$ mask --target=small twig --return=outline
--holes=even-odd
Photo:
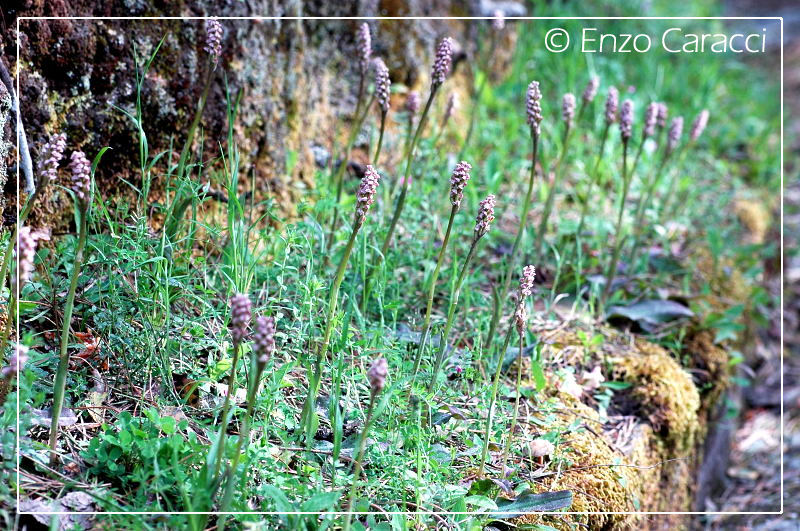
[[[661,461],[657,463],[650,465],[615,464],[596,464],[577,467],[573,467],[565,469],[560,472],[564,474],[588,469],[604,467],[619,467],[632,468],[640,470],[646,470],[662,466],[664,464],[675,461],[684,461],[688,459],[687,457],[681,457],[677,458],[673,458]],[[559,472],[554,472],[545,473],[537,476],[537,478],[553,476]]]

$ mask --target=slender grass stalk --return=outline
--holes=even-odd
[[[590,202],[591,194],[596,183],[597,183],[599,166],[602,160],[610,128],[610,124],[606,123],[604,127],[598,152],[590,174],[589,184],[586,190],[585,197],[583,198],[579,220],[576,231],[576,242],[580,235],[585,224],[586,215],[587,215]]]
[[[479,476],[483,477],[488,454],[489,441],[493,419],[493,417],[499,383],[500,376],[502,372],[503,363],[505,359],[505,354],[508,348],[514,327],[510,326],[508,330],[501,350],[498,358],[497,365],[493,379],[491,395],[484,434],[483,448],[481,455],[481,463],[479,469]]]
[[[357,491],[358,484],[362,471],[362,462],[368,433],[373,421],[373,416],[376,398],[384,388],[388,374],[388,364],[386,359],[381,357],[376,360],[370,368],[367,375],[370,385],[370,397],[365,424],[360,436],[358,446],[354,467],[354,474],[348,499],[347,511],[351,511],[345,517],[343,528],[344,531],[350,530],[352,519],[352,511]]]
[[[378,167],[384,136],[387,113],[382,111],[380,122],[380,128],[378,140],[374,156],[373,157],[373,166]]]
[[[436,358],[430,383],[427,392],[433,392],[446,355],[449,339],[449,335],[452,327],[461,289],[479,241],[488,231],[494,219],[495,195],[489,195],[481,202],[470,247],[459,274],[450,303],[447,318]]]
[[[84,259],[84,252],[88,236],[88,224],[89,210],[91,203],[91,175],[94,171],[82,151],[72,153],[72,182],[76,200],[75,209],[78,216],[78,237],[64,310],[63,321],[61,333],[59,361],[54,383],[53,398],[53,406],[51,410],[51,424],[49,442],[51,467],[57,466],[59,460],[57,449],[59,420],[63,407],[67,373],[69,365],[68,348],[72,314],[74,307],[77,285]],[[95,164],[99,161],[96,157]]]
[[[635,211],[633,240],[630,253],[628,259],[628,263],[633,265],[636,261],[640,243],[645,228],[644,223],[644,218],[647,207],[650,203],[664,173],[665,168],[670,156],[670,152],[665,150],[658,164],[652,169],[646,182],[646,188],[645,193],[641,195]]]
[[[314,405],[322,375],[322,364],[327,355],[328,348],[334,325],[338,303],[338,295],[350,257],[353,248],[359,231],[365,222],[367,213],[374,199],[380,177],[372,166],[368,165],[357,195],[357,204],[353,228],[336,272],[330,292],[326,320],[326,326],[315,364],[313,376],[309,378],[309,388],[302,414],[302,422],[306,432],[306,442],[309,446],[313,438],[312,430],[314,415]]]

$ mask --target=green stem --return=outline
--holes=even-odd
[[[379,136],[377,145],[375,153],[373,160],[373,166],[377,168],[382,147],[384,136],[385,126],[387,113],[382,111],[381,113],[380,128]]]
[[[413,374],[410,389],[412,389],[417,376],[422,357],[425,349],[429,333],[433,301],[435,292],[436,283],[443,262],[450,236],[455,216],[458,210],[458,206],[452,206],[445,235],[438,255],[437,262],[429,283],[426,310],[422,332],[418,350],[414,365]]]
[[[374,404],[377,393],[371,392],[370,399],[365,425],[360,437],[354,468],[354,475],[348,499],[348,503],[347,510],[350,511],[345,517],[343,528],[344,531],[349,531],[352,521],[352,510],[357,490],[358,481],[362,472],[362,463],[366,442],[368,432],[373,420],[373,416]]]
[[[485,345],[487,349],[491,349],[494,338],[503,308],[503,303],[510,288],[514,270],[516,269],[517,256],[525,230],[535,181],[536,169],[538,154],[539,135],[534,128],[531,129],[532,141],[532,159],[527,191],[523,201],[517,232],[508,261],[506,273],[501,292],[495,297],[495,301],[492,318],[490,322],[490,328],[486,340]]]
[[[303,425],[308,428],[313,417],[314,405],[320,380],[322,375],[322,367],[323,361],[326,357],[337,309],[339,291],[357,235],[363,223],[358,221],[354,226],[335,275],[329,298],[327,314],[327,321],[322,343],[319,350],[315,365],[313,380],[310,380],[308,393],[302,414]],[[309,445],[313,434],[306,433],[307,443]]]
[[[227,512],[233,497],[235,487],[238,482],[237,474],[237,470],[243,446],[246,441],[249,444],[250,425],[253,413],[255,401],[263,369],[263,364],[258,363],[257,368],[253,376],[253,381],[248,393],[246,413],[243,421],[241,434],[239,438],[234,456],[231,464],[229,470],[221,507],[218,531],[224,531],[226,523],[227,517],[224,513]]]
[[[637,256],[638,250],[644,230],[644,216],[647,206],[650,202],[663,174],[663,171],[670,153],[665,152],[662,157],[659,164],[651,172],[647,181],[647,187],[644,194],[641,194],[635,213],[633,242],[628,261],[631,266],[633,266]]]
[[[184,178],[185,168],[186,163],[192,148],[193,140],[202,117],[213,77],[214,69],[210,58],[208,66],[207,74],[202,94],[192,122],[188,131],[186,140],[182,149],[177,168],[176,174],[179,180]],[[182,183],[179,187],[173,200],[172,204],[178,206],[168,214],[168,218],[165,224],[165,233],[171,242],[177,232],[185,211],[191,203],[191,200],[187,200],[182,197],[183,191]],[[144,194],[142,200],[146,203],[148,197]]]
[[[472,258],[480,238],[474,238],[471,245],[457,280],[450,304],[444,331],[441,340],[437,357],[435,363],[431,380],[428,388],[428,392],[432,392],[435,388],[436,382],[444,360],[449,340],[449,336],[453,323],[461,288],[465,279]]]
[[[606,282],[600,304],[604,307],[608,297],[611,292],[611,287],[616,273],[616,269],[623,241],[622,225],[626,201],[630,183],[630,180],[627,169],[627,164],[628,142],[623,140],[623,160],[622,171],[623,187],[616,223],[616,234],[613,254],[607,271]]]
[[[524,345],[524,331],[519,328],[519,352],[517,362],[516,389],[517,391],[511,425],[507,435],[503,453],[502,466],[502,474],[505,478],[506,465],[512,439],[515,431],[518,418],[519,405],[521,397],[521,384],[522,364]]]
[[[583,228],[588,210],[592,190],[597,181],[599,165],[602,159],[609,132],[610,124],[606,123],[602,134],[601,141],[597,156],[590,175],[589,185],[586,191],[586,194],[583,201],[579,221],[576,232],[576,242],[578,237],[579,238]]]
[[[479,470],[479,476],[483,476],[488,454],[489,439],[490,435],[493,418],[493,412],[496,400],[500,377],[506,352],[512,335],[513,327],[509,327],[508,331],[505,338],[502,350],[499,356],[493,380],[491,396],[484,435],[484,441],[481,458],[481,462]]]
[[[371,293],[372,277],[379,268],[384,259],[392,240],[393,235],[402,212],[408,192],[412,161],[415,148],[421,133],[425,125],[432,103],[440,85],[433,85],[429,96],[418,124],[413,138],[406,154],[406,162],[400,195],[398,198],[397,204],[381,249],[381,253],[377,256],[372,271],[367,277],[362,295],[361,308],[363,314],[366,310],[366,305]]]
[[[50,451],[50,467],[56,466],[59,460],[56,448],[58,437],[58,423],[63,407],[67,372],[69,363],[68,348],[68,342],[78,280],[83,263],[84,253],[88,235],[88,202],[81,201],[76,207],[79,211],[80,221],[78,239],[64,312],[60,343],[60,350],[59,361],[54,384],[52,415],[49,443]]]
[[[231,397],[234,391],[236,370],[241,352],[241,347],[238,342],[234,342],[232,363],[228,377],[227,386],[227,391],[223,405],[220,427],[218,438],[216,460],[215,465],[214,478],[217,478],[221,469],[221,465],[224,454],[225,442],[229,421],[228,417],[230,408]]]
[[[549,189],[534,247],[534,253],[537,257],[541,256],[541,250],[548,224],[554,203],[556,193],[563,175],[563,164],[566,158],[568,151],[572,128],[567,124],[564,135],[563,148],[556,165],[555,176],[552,185]]]

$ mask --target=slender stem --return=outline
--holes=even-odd
[[[182,149],[177,168],[177,174],[178,179],[182,179],[185,173],[184,169],[188,158],[192,148],[194,137],[202,117],[213,77],[214,69],[211,58],[209,60],[204,87],[193,119],[188,130],[186,140]],[[169,214],[165,227],[166,234],[169,240],[173,238],[177,232],[179,224],[185,211],[191,203],[182,197],[182,188],[180,184],[172,203],[173,205],[177,205],[177,209],[172,210]],[[147,202],[146,191],[141,199],[146,204]]]
[[[233,459],[231,464],[229,470],[221,507],[220,513],[224,513],[228,510],[234,493],[236,484],[238,483],[237,470],[243,446],[245,442],[249,443],[250,431],[250,426],[254,408],[255,400],[263,370],[263,364],[259,363],[253,375],[253,381],[248,392],[246,414],[243,421],[242,428]],[[227,515],[221,514],[218,527],[218,531],[224,531],[227,518]]]
[[[327,314],[327,321],[322,343],[319,350],[315,365],[314,380],[310,380],[308,393],[302,415],[303,423],[307,429],[310,425],[315,401],[319,384],[321,378],[323,361],[326,357],[337,309],[339,291],[357,235],[362,225],[359,220],[354,226],[340,262],[330,292]],[[311,434],[307,434],[307,443],[310,444]]]
[[[455,311],[457,307],[460,291],[467,273],[472,258],[478,242],[481,238],[473,238],[473,240],[461,270],[451,299],[445,328],[440,342],[438,354],[435,363],[430,383],[429,382],[428,392],[432,392],[435,388],[436,382],[444,360],[449,340],[449,335],[454,321]]]
[[[627,169],[628,142],[623,140],[623,159],[622,170],[623,188],[620,199],[620,202],[616,224],[616,231],[614,250],[607,272],[606,279],[606,283],[601,300],[602,307],[605,303],[611,291],[611,286],[615,277],[617,265],[623,241],[622,224],[627,196],[631,179],[629,177]]]
[[[227,427],[229,422],[228,417],[231,399],[235,385],[235,375],[240,355],[241,349],[239,342],[234,342],[232,362],[227,382],[227,391],[223,405],[221,418],[220,429],[218,437],[217,452],[215,464],[215,469],[214,478],[218,477],[224,453],[225,444],[225,440],[227,433]]]
[[[354,468],[354,475],[348,499],[348,504],[347,509],[349,512],[345,517],[343,528],[344,531],[350,530],[352,519],[352,510],[357,490],[358,481],[362,472],[362,461],[365,448],[368,431],[372,424],[375,399],[378,394],[375,392],[371,392],[366,421],[359,440],[358,449],[356,456]]]
[[[541,256],[541,250],[548,224],[549,219],[554,203],[556,193],[563,175],[563,164],[566,158],[568,151],[572,129],[567,123],[564,135],[563,147],[556,166],[554,180],[549,190],[536,239],[534,250],[536,257]]]
[[[507,435],[503,453],[502,466],[502,474],[505,476],[506,465],[512,439],[515,431],[518,418],[519,405],[521,397],[521,384],[522,364],[524,345],[524,330],[519,329],[519,352],[517,362],[516,389],[517,391],[511,425]]]
[[[58,423],[63,406],[67,373],[69,363],[68,348],[68,342],[78,280],[83,263],[84,253],[88,235],[88,203],[81,201],[76,207],[79,211],[80,219],[78,239],[64,312],[61,336],[59,361],[54,384],[52,415],[49,443],[50,451],[50,466],[56,466],[59,460],[56,449],[58,436]]]
[[[479,470],[479,476],[483,476],[488,454],[489,439],[492,425],[494,408],[496,400],[500,377],[506,352],[512,335],[513,327],[510,326],[507,332],[501,352],[500,352],[493,380],[492,389],[484,436],[484,441],[481,458],[481,464]]]
[[[589,184],[583,201],[579,221],[576,232],[576,242],[582,231],[587,213],[592,190],[597,181],[599,165],[603,157],[605,147],[607,140],[610,127],[610,124],[606,123],[602,134],[600,146],[590,176]]]
[[[381,253],[376,258],[375,263],[371,273],[367,276],[362,294],[361,309],[363,314],[366,310],[366,305],[371,293],[371,283],[372,277],[381,265],[389,248],[396,227],[404,206],[409,186],[411,167],[415,148],[421,133],[425,125],[432,103],[440,85],[433,85],[429,96],[418,124],[413,138],[406,153],[406,162],[401,191],[397,201],[396,207],[381,249]]]
[[[384,137],[385,126],[387,113],[383,111],[381,112],[380,129],[379,136],[377,145],[375,153],[373,160],[373,166],[377,168],[380,156],[383,141]]]
[[[650,202],[657,187],[660,182],[667,161],[670,153],[666,152],[662,156],[660,162],[651,172],[646,184],[647,186],[645,193],[640,196],[635,213],[633,242],[628,261],[632,266],[635,262],[637,253],[644,230],[644,217],[647,206]]]
[[[438,255],[437,262],[429,283],[426,310],[422,332],[418,350],[414,365],[413,373],[410,389],[412,389],[417,376],[422,357],[425,349],[429,333],[433,301],[435,292],[436,283],[443,262],[450,236],[455,216],[458,210],[458,206],[452,206],[445,235]]]
[[[517,232],[508,261],[506,273],[501,292],[496,296],[490,328],[485,343],[486,348],[491,349],[494,338],[503,308],[503,303],[510,288],[514,270],[516,269],[517,256],[526,226],[535,181],[536,169],[538,158],[538,154],[539,134],[532,127],[531,131],[532,139],[532,159],[527,191],[522,204]]]
[[[473,82],[471,85],[471,93],[472,105],[470,111],[470,119],[468,129],[463,141],[457,160],[461,160],[467,148],[472,136],[477,116],[481,101],[481,97],[488,78],[488,62],[494,55],[497,43],[496,32],[492,32],[490,39],[490,45],[486,54],[479,54],[482,56],[478,63],[483,74],[480,81],[477,85]]]

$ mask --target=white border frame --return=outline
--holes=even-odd
[[[779,158],[781,203],[780,208],[780,342],[780,397],[780,510],[764,512],[750,511],[600,511],[581,512],[573,511],[553,511],[530,513],[560,515],[606,514],[655,515],[782,515],[784,511],[784,303],[784,89],[784,17],[641,17],[506,17],[506,20],[731,20],[767,20],[780,22],[780,151]],[[429,515],[481,515],[487,513],[469,512],[405,511],[375,511],[361,512],[341,511],[319,512],[277,512],[257,511],[201,512],[178,511],[174,512],[126,511],[88,511],[78,512],[56,511],[18,511],[20,500],[20,414],[19,393],[17,393],[17,424],[16,437],[17,454],[16,473],[17,515],[67,515],[74,514],[97,515],[157,515],[180,514],[190,515],[205,514],[256,515],[410,515],[414,514]],[[492,17],[311,17],[229,16],[216,17],[182,16],[142,17],[132,16],[104,17],[87,16],[42,17],[19,16],[16,20],[16,67],[14,73],[16,78],[17,120],[21,120],[21,103],[19,99],[20,43],[20,22],[30,20],[203,20],[214,18],[221,20],[454,20],[492,20]],[[19,134],[17,137],[17,218],[19,218],[20,168]],[[19,319],[16,320],[16,332],[19,339]],[[17,296],[17,315],[19,315],[19,300]],[[21,368],[17,359],[17,374]],[[19,256],[17,256],[17,267],[19,267]]]

